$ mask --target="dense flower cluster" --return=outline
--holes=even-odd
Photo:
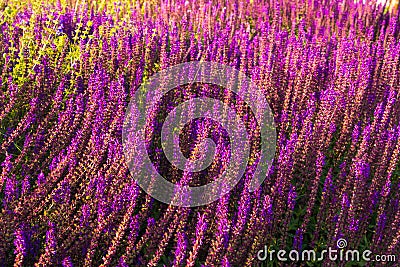
[[[338,238],[345,238],[352,248],[369,249],[376,253],[395,254],[400,249],[400,12],[368,1],[364,4],[343,0],[196,1],[192,0],[131,1],[57,2],[30,1],[26,4],[12,0],[0,3],[0,210],[0,266],[250,266],[257,263],[257,251],[267,244],[279,249],[295,249],[334,247]],[[181,208],[160,203],[141,190],[127,168],[121,143],[121,134],[126,107],[139,85],[155,72],[180,63],[199,60],[212,61],[231,66],[247,74],[260,88],[274,111],[278,132],[278,144],[274,164],[262,186],[252,194],[247,190],[251,176],[251,166],[235,189],[212,204],[195,208]],[[213,134],[207,121],[197,121],[182,134],[182,148],[188,157],[196,157],[200,149],[191,140]],[[237,101],[234,96],[211,85],[193,85],[176,89],[172,99],[184,99],[200,92],[215,94],[228,103]],[[217,146],[216,158],[208,173],[216,180],[229,158],[226,151]],[[182,174],[171,168],[164,170],[178,180]],[[245,108],[238,107],[239,112],[253,124]],[[227,145],[222,134],[218,136],[221,145]],[[159,154],[156,147],[152,156],[156,162]],[[256,148],[249,164],[257,159]],[[185,183],[197,177],[184,176]]]

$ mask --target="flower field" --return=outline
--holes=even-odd
[[[311,266],[400,266],[400,13],[397,5],[385,6],[368,0],[365,4],[344,0],[240,0],[76,1],[0,1],[0,266]],[[189,99],[207,96],[233,108],[243,122],[249,136],[250,152],[245,172],[233,189],[209,204],[185,207],[159,201],[143,190],[137,182],[144,156],[132,148],[129,165],[123,143],[123,131],[129,103],[153,75],[176,65],[189,62],[214,62],[236,69],[251,79],[270,106],[276,128],[276,149],[272,166],[264,176],[261,186],[252,191],[249,187],[260,159],[260,128],[262,124],[237,94],[214,84],[195,83],[178,86],[167,94],[147,119],[145,130],[147,152],[156,169],[172,182],[198,186],[216,180],[227,170],[232,148],[228,134],[217,121],[197,118],[184,126],[174,144],[186,158],[194,159],[209,151],[199,144],[207,137],[215,142],[213,162],[206,170],[198,172],[181,171],[169,162],[162,150],[160,138],[161,127],[172,107]],[[338,240],[344,240],[348,249],[370,250],[373,255],[397,255],[397,262],[352,262],[324,260],[307,262],[270,260],[261,262],[257,253],[266,246],[276,250],[337,248]],[[177,73],[174,80],[183,80],[183,73]]]

